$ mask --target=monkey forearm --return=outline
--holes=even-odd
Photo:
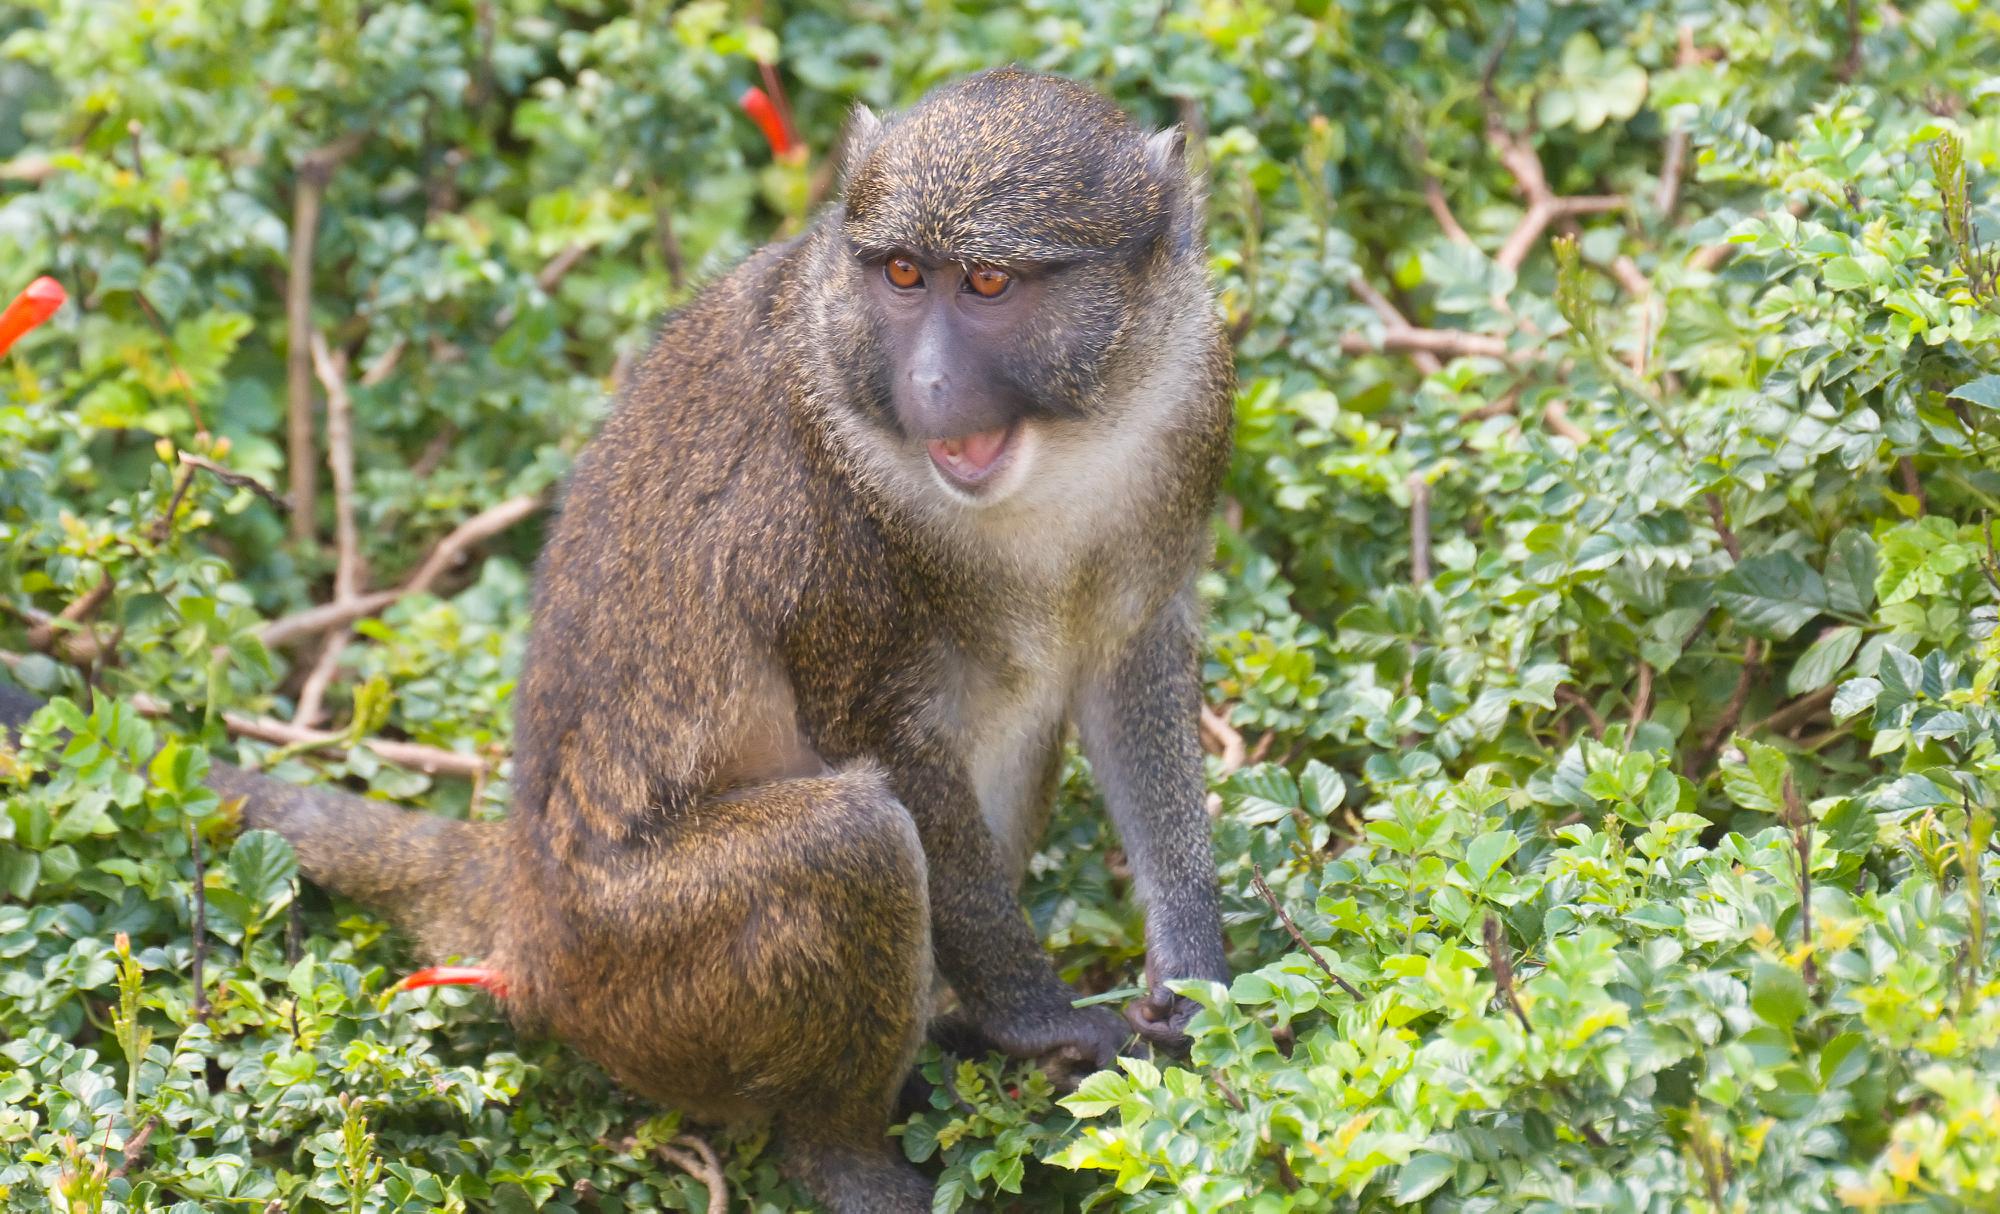
[[[1179,978],[1227,979],[1197,723],[1200,691],[1192,610],[1179,601],[1162,613],[1085,689],[1078,714],[1080,739],[1132,867],[1139,895],[1146,906],[1149,968],[1156,982]]]

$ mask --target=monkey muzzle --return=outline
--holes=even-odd
[[[1023,423],[1016,421],[1006,426],[948,438],[928,440],[927,446],[932,463],[951,485],[974,494],[998,476],[1012,460]]]

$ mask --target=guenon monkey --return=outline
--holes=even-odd
[[[526,666],[518,688],[512,813],[500,823],[447,820],[220,768],[214,786],[246,801],[245,822],[287,836],[313,881],[389,912],[434,956],[482,957],[506,979],[509,1016],[568,1040],[626,1085],[707,1121],[775,1115],[789,1169],[835,1212],[928,1211],[931,1188],[885,1135],[893,1099],[929,1022],[936,972],[979,1038],[1013,1055],[1106,1065],[1129,1039],[1126,1021],[1104,1008],[1077,1009],[1025,919],[1015,892],[1049,813],[1066,731],[1074,725],[1147,907],[1147,993],[1125,1018],[1146,1039],[1175,1041],[1194,1008],[1163,985],[1180,978],[1227,980],[1196,728],[1200,689],[1194,576],[1209,552],[1208,519],[1231,440],[1232,364],[1206,279],[1202,197],[1176,129],[1149,135],[1101,95],[1072,82],[1004,68],[942,87],[890,122],[858,109],[850,126],[844,194],[801,237],[763,249],[672,317],[576,467],[540,563]]]

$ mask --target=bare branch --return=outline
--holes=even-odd
[[[1222,773],[1226,775],[1240,769],[1245,763],[1245,744],[1241,735],[1228,721],[1228,705],[1217,711],[1204,704],[1200,708],[1199,726],[1204,737],[1213,742],[1219,756]]]
[[[362,594],[347,602],[328,603],[275,620],[262,630],[259,637],[267,647],[274,647],[376,614],[401,598],[425,590],[473,546],[504,531],[541,509],[542,497],[525,495],[509,499],[468,519],[439,541],[413,576],[398,588]]]
[[[13,181],[33,185],[40,184],[55,174],[56,168],[52,159],[46,156],[31,154],[25,154],[0,163],[0,182]]]
[[[386,762],[428,774],[477,779],[487,774],[488,762],[482,757],[414,743],[365,737],[359,741]],[[224,725],[231,734],[279,745],[307,744],[318,751],[345,752],[350,745],[346,734],[310,729],[274,719],[231,711],[223,714]],[[142,715],[156,717],[168,715],[171,709],[165,702],[144,693],[128,696],[128,702]],[[24,659],[24,655],[0,650],[0,665],[14,670]]]
[[[1431,579],[1430,485],[1420,471],[1412,471],[1405,480],[1411,497],[1410,522],[1412,582],[1420,588]]]
[[[110,596],[113,589],[111,578],[106,574],[88,591],[64,607],[60,613],[36,623],[29,629],[26,639],[29,646],[38,652],[47,653],[66,635],[92,618]],[[94,652],[97,647],[93,644],[89,648]]]
[[[387,348],[364,368],[358,384],[365,388],[372,388],[387,380],[394,371],[409,347],[408,336],[398,334]]]
[[[1690,143],[1690,132],[1684,129],[1676,129],[1668,135],[1664,150],[1662,168],[1653,201],[1662,221],[1670,220],[1677,207]],[[1693,23],[1683,22],[1678,27],[1677,67],[1686,68],[1698,62],[1700,57],[1694,43]]]
[[[354,516],[354,465],[351,402],[346,385],[348,357],[345,351],[331,349],[317,330],[310,338],[310,352],[314,369],[327,401],[328,464],[334,486],[336,554],[335,601],[350,599],[360,592],[364,575],[357,528]]]
[[[1505,361],[1510,358],[1505,339],[1493,335],[1463,331],[1391,326],[1385,329],[1378,348],[1361,334],[1351,333],[1341,336],[1342,350],[1351,355],[1375,353],[1422,353],[1448,357],[1486,357]]]
[[[353,131],[301,157],[297,169],[286,292],[287,340],[287,445],[293,540],[303,544],[313,540],[317,463],[314,452],[313,379],[310,350],[312,284],[319,217],[325,188],[335,168],[360,148],[366,132]]]
[[[708,1191],[708,1214],[727,1214],[728,1191],[719,1160],[713,1149],[705,1140],[693,1135],[682,1135],[673,1140],[673,1144],[662,1144],[656,1148],[658,1154],[680,1168],[705,1186]]]
[[[1550,223],[1562,218],[1625,209],[1630,201],[1622,196],[1558,196],[1550,187],[1541,161],[1530,140],[1509,130],[1490,104],[1486,127],[1488,140],[1500,160],[1514,178],[1528,208],[1493,260],[1511,272],[1519,269]]]
[[[1543,414],[1543,423],[1552,432],[1579,446],[1586,445],[1590,439],[1589,434],[1573,422],[1569,417],[1566,406],[1559,400],[1552,400],[1545,408]]]
[[[1916,500],[1920,513],[1929,514],[1928,499],[1912,457],[1905,455],[1898,458],[1898,469],[1903,488],[1903,494]]]
[[[1359,1000],[1363,998],[1358,990],[1337,974],[1319,951],[1306,940],[1296,923],[1280,903],[1266,882],[1260,867],[1252,863],[1252,880],[1257,893],[1270,906],[1286,931],[1300,948],[1329,978],[1352,998]]]
[[[291,504],[275,491],[252,476],[234,471],[186,451],[177,451],[177,460],[183,466],[201,470],[234,487],[247,489],[259,495],[281,513],[290,512]]]
[[[1754,637],[1747,642],[1741,671],[1736,684],[1720,716],[1708,732],[1691,766],[1691,770],[1698,774],[1709,770],[1727,739],[1736,728],[1760,667],[1760,650],[1758,641]]]
[[[1837,684],[1830,685],[1797,698],[1778,708],[1768,716],[1742,730],[1746,736],[1767,733],[1787,735],[1829,708],[1838,688]]]
[[[1371,308],[1390,330],[1400,332],[1413,331],[1413,327],[1392,302],[1357,273],[1348,284],[1351,292]],[[1426,350],[1413,350],[1411,354],[1413,363],[1425,374],[1434,374],[1442,369],[1443,364],[1436,355]]]
[[[1436,177],[1426,174],[1424,181],[1424,192],[1426,204],[1446,236],[1455,244],[1470,245],[1474,243],[1469,235],[1456,219],[1445,196],[1442,186]]]

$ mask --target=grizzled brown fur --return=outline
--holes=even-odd
[[[630,1087],[707,1119],[774,1114],[791,1169],[835,1211],[928,1211],[929,1187],[884,1135],[894,1094],[928,1022],[936,967],[978,1039],[1015,1053],[1105,1064],[1129,1035],[1115,1013],[1075,1009],[1024,918],[1014,892],[1046,813],[1066,729],[1077,729],[1147,902],[1150,994],[1132,1013],[1141,1033],[1172,1041],[1191,1008],[1156,984],[1186,976],[1226,980],[1196,738],[1198,632],[1191,583],[1208,550],[1208,516],[1228,451],[1232,373],[1204,278],[1199,195],[1173,135],[1149,138],[1106,100],[1075,84],[1003,68],[944,88],[886,126],[858,116],[846,199],[798,239],[759,252],[671,319],[575,472],[540,565],[528,661],[518,692],[513,812],[500,824],[450,822],[223,770],[217,786],[248,799],[247,820],[289,836],[314,880],[389,910],[434,955],[480,956],[508,978],[510,1017],[568,1040]],[[918,438],[901,433],[879,397],[890,338],[864,300],[886,250],[962,262],[1044,268],[1049,313],[1020,339],[1018,397],[1039,444],[1017,493],[977,508],[938,489]]]

